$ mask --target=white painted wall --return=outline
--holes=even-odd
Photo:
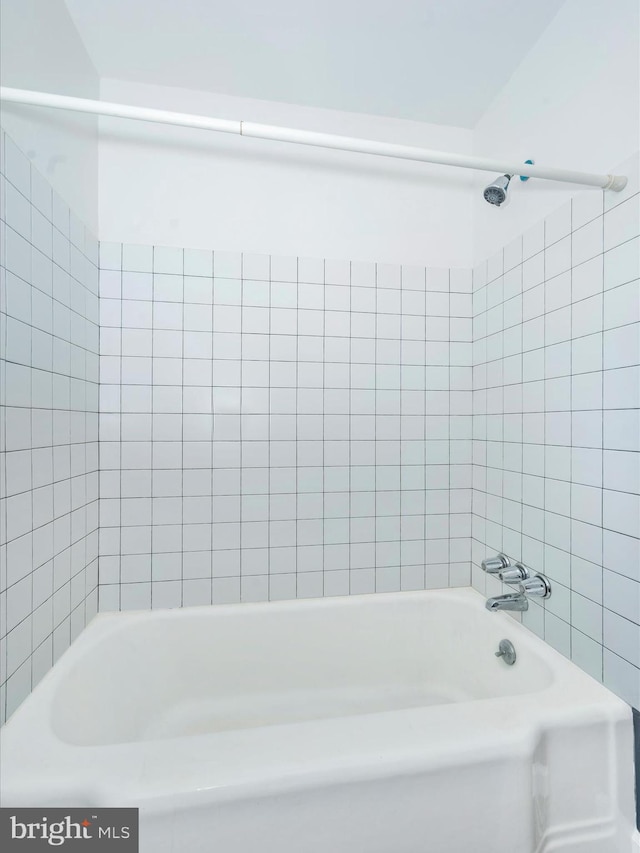
[[[90,98],[99,97],[99,78],[68,12],[64,0],[0,0],[0,77],[4,86],[31,89]],[[3,103],[0,119],[4,128],[77,215],[96,233],[98,204],[97,188],[98,138],[96,117]]]
[[[527,4],[504,0],[426,0],[393,2],[379,0],[325,0],[321,3],[290,0],[243,0],[235,3],[206,0],[65,0],[76,25],[102,77],[275,101],[285,103],[471,128],[565,0],[539,0]],[[501,51],[488,52],[485,45],[489,39],[500,39]]]
[[[504,209],[489,208],[480,196],[488,175],[271,142],[140,125],[107,119],[101,121],[100,198],[100,229],[103,240],[210,247],[271,253],[353,258],[445,266],[467,266],[488,256],[577,193],[576,186],[543,181],[513,182],[511,203]],[[473,132],[455,128],[111,80],[102,80],[102,98],[113,100],[366,137],[490,156],[533,158],[538,162],[604,173],[613,170],[640,149],[638,0],[567,0]]]
[[[501,93],[475,127],[474,150],[480,156],[508,156],[593,172],[609,173],[639,150],[640,143],[639,5],[637,0],[566,0],[565,4],[517,69]],[[494,209],[483,201],[480,190],[487,183],[485,175],[479,172],[475,179],[474,208],[474,257],[477,264],[576,194],[576,186],[544,181],[513,182],[509,206]]]
[[[225,249],[464,267],[489,255],[568,199],[576,188],[543,181],[514,182],[511,205],[502,209],[489,208],[478,195],[487,175],[374,157],[103,119],[101,127],[99,223],[104,240],[174,245],[217,246]],[[464,129],[111,80],[100,82],[62,0],[0,0],[2,18],[1,71],[3,84],[185,110],[361,136],[477,154],[514,156],[594,171],[610,171],[639,149],[638,0],[568,0],[472,133]],[[98,207],[96,118],[49,110],[3,104],[2,119],[5,128],[73,208],[95,231]]]
[[[224,250],[318,257],[345,258],[446,267],[463,267],[471,264],[471,173],[377,157],[239,137],[101,118],[100,173],[100,238],[105,241],[195,247],[213,247]],[[103,79],[100,97],[108,100],[383,140],[467,153],[471,147],[470,130],[218,95],[196,91]]]

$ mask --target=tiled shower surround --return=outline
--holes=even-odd
[[[543,608],[534,602],[522,620],[540,636],[636,707],[640,707],[640,199],[638,192],[638,157],[619,167],[631,180],[623,194],[583,192],[474,271],[474,412],[473,585],[484,593],[500,592],[499,583],[479,570],[480,561],[488,553],[502,551],[550,577],[554,592]]]
[[[473,306],[469,272],[121,245],[102,245],[101,605],[103,609],[258,600],[468,584],[470,547],[473,585],[487,594],[501,591],[478,567],[483,556],[501,550],[551,577],[555,593],[543,607],[534,601],[523,621],[541,636],[636,707],[640,704],[640,200],[637,157],[617,169],[631,178],[621,195],[584,192],[473,271]],[[468,528],[473,495],[473,532]]]
[[[98,609],[112,610],[467,585],[492,594],[500,586],[478,568],[483,556],[501,550],[550,576],[555,591],[544,607],[534,601],[523,621],[537,633],[636,707],[640,705],[640,210],[636,159],[616,170],[630,175],[630,187],[619,195],[586,191],[472,272],[102,243],[98,318],[97,243],[9,139],[3,152],[1,351],[1,503],[0,646],[2,715],[13,710]],[[98,546],[98,467],[101,485]]]
[[[102,243],[100,256],[101,356],[100,441],[100,608],[104,610],[248,601],[464,585],[470,582],[471,461],[471,272]]]
[[[98,298],[97,241],[9,138],[2,134],[0,164],[2,172],[0,302],[0,721],[12,712],[97,611],[98,555]]]

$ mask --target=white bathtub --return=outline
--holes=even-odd
[[[140,806],[143,853],[496,853],[632,853],[634,829],[631,709],[505,614],[485,612],[483,599],[470,589],[102,615],[93,621],[9,721],[2,732],[2,778],[3,806]],[[502,637],[512,640],[519,657],[512,667],[494,654]]]

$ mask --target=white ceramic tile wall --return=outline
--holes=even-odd
[[[469,584],[470,576],[471,441],[471,272],[102,243],[100,254],[101,395],[100,400],[100,610],[155,607],[344,594]]]
[[[97,242],[8,136],[0,132],[2,147],[0,154],[2,200],[0,204],[2,253],[0,273],[0,623],[0,717],[10,714],[97,611],[98,491],[98,307]]]
[[[544,607],[534,604],[522,619],[529,627],[633,705],[640,705],[640,202],[637,157],[618,167],[631,181],[623,193],[583,192],[474,270],[474,395],[473,584],[492,595],[500,584],[480,571],[479,564],[485,554],[501,550],[550,576],[554,592]]]
[[[0,646],[2,715],[11,712],[98,608],[98,547],[100,549],[100,609],[185,605],[462,585],[470,582],[487,594],[497,590],[478,567],[485,554],[501,549],[549,575],[555,592],[544,608],[534,603],[523,619],[528,626],[632,704],[640,705],[640,206],[636,160],[619,168],[633,178],[623,195],[583,193],[475,270],[472,297],[470,272],[102,243],[99,301],[97,297],[97,243],[10,140],[2,136],[2,163],[1,439]],[[98,407],[100,411],[100,542],[98,546]],[[100,401],[98,406],[98,318],[100,322]]]

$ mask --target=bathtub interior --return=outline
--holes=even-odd
[[[510,620],[487,615],[474,603],[433,595],[400,600],[391,596],[363,596],[356,604],[352,599],[211,608],[194,608],[184,611],[105,615],[96,619],[94,635],[89,628],[83,649],[59,677],[53,697],[52,727],[59,740],[75,745],[101,745],[145,741],[470,701],[542,691],[553,682],[552,670],[525,638],[517,641],[518,661],[511,668],[494,656],[500,639],[508,635]]]

